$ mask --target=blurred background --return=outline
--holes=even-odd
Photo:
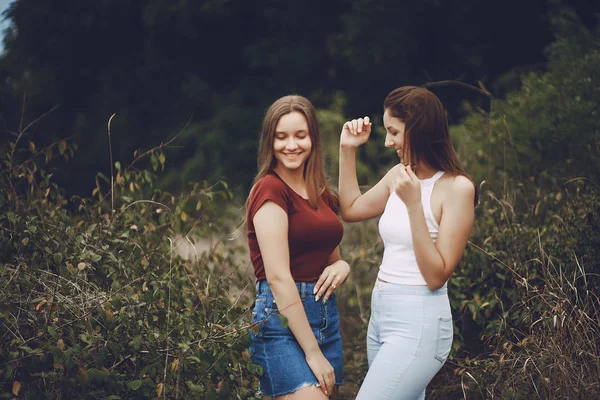
[[[227,0],[201,1],[99,1],[95,2],[31,0],[1,1],[3,50],[0,60],[0,137],[5,141],[13,139],[20,126],[41,118],[28,132],[28,138],[41,146],[66,138],[79,146],[68,166],[55,161],[55,178],[69,194],[90,195],[97,172],[109,173],[107,120],[115,112],[112,126],[114,159],[129,164],[136,149],[148,149],[182,131],[181,137],[166,150],[168,171],[160,182],[178,190],[193,180],[227,180],[232,187],[246,193],[254,173],[258,134],[265,109],[275,99],[290,92],[307,96],[320,109],[334,109],[346,119],[366,115],[380,118],[383,98],[395,87],[456,79],[477,86],[480,81],[496,98],[519,86],[519,75],[546,70],[545,48],[554,40],[550,13],[560,7],[558,2],[543,0],[510,0],[500,3],[485,3],[477,0],[419,1],[358,0],[258,1]],[[450,123],[458,124],[465,115],[465,103],[487,109],[488,100],[472,90],[444,84],[433,89],[449,110]],[[590,0],[567,1],[584,26],[592,29],[596,23],[597,2]],[[335,141],[340,127],[331,125],[330,137]]]
[[[345,120],[370,115],[376,125],[371,140],[358,151],[358,177],[365,189],[374,184],[397,160],[397,155],[383,147],[382,101],[398,85],[423,85],[438,95],[447,109],[453,143],[481,193],[473,232],[460,264],[448,284],[455,326],[452,354],[427,391],[430,399],[600,399],[600,88],[600,2],[593,0],[506,0],[498,3],[475,0],[313,0],[297,1],[197,0],[100,0],[94,1],[0,0],[2,40],[0,58],[0,398],[148,398],[257,399],[259,368],[251,364],[247,348],[254,280],[244,237],[244,203],[256,170],[256,153],[261,122],[267,107],[278,97],[292,93],[304,95],[317,106],[328,176],[336,187],[338,136]],[[338,399],[353,399],[367,371],[365,340],[371,290],[381,258],[382,248],[374,220],[345,226],[342,254],[352,267],[351,277],[337,292],[344,343],[345,383]]]

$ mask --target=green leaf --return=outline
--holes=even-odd
[[[48,332],[52,338],[56,338],[57,337],[56,330],[53,326],[48,326]]]
[[[192,381],[189,380],[185,382],[186,384],[186,385],[191,392],[198,393],[204,393],[204,388],[201,384],[199,385],[194,384]]]
[[[57,264],[61,263],[62,259],[63,258],[62,253],[58,252],[53,255],[53,259],[56,264]]]
[[[248,364],[247,367],[247,369],[251,374],[256,375],[261,375],[263,374],[263,370],[261,366],[254,364]]]
[[[59,153],[62,155],[67,148],[67,144],[65,140],[61,140],[59,143]]]
[[[281,314],[278,314],[278,315],[280,322],[281,326],[284,328],[288,328],[288,318]]]
[[[141,335],[136,335],[133,340],[129,343],[135,350],[139,350],[140,348],[142,338]]]
[[[142,386],[142,381],[140,380],[136,380],[128,383],[128,387],[132,390],[136,391],[137,390]]]

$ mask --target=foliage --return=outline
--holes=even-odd
[[[506,100],[492,100],[491,112],[472,112],[463,124],[453,128],[452,133],[456,139],[459,152],[464,158],[468,168],[474,175],[477,181],[485,180],[497,188],[509,181],[525,184],[532,181],[537,186],[545,187],[564,179],[581,176],[596,182],[600,179],[600,120],[598,116],[600,100],[600,70],[596,67],[600,62],[600,25],[593,31],[586,29],[572,12],[565,10],[553,18],[557,40],[548,47],[548,71],[540,74],[531,73],[523,77],[520,90],[509,93]],[[525,191],[525,196],[533,194]]]
[[[167,157],[172,167],[160,178],[180,190],[190,180],[227,180],[233,188],[248,189],[254,170],[254,158],[261,118],[270,103],[284,94],[297,93],[307,96],[318,107],[329,107],[336,93],[342,92],[348,101],[343,112],[351,116],[380,114],[383,96],[396,86],[448,79],[491,79],[513,66],[540,62],[544,58],[539,50],[551,39],[546,21],[538,16],[545,11],[544,0],[525,2],[514,0],[484,6],[477,0],[426,1],[401,3],[387,0],[306,0],[302,2],[261,1],[257,4],[243,0],[179,1],[88,1],[64,0],[56,6],[43,0],[13,1],[6,15],[9,24],[0,63],[0,131],[18,126],[25,98],[25,113],[37,116],[59,106],[32,134],[38,146],[69,135],[81,148],[69,164],[56,163],[55,179],[69,194],[89,195],[89,184],[98,170],[107,173],[104,155],[94,149],[106,148],[103,123],[113,112],[117,114],[114,125],[117,158],[125,163],[144,142],[155,143],[190,120],[189,128],[176,148],[167,149]],[[450,108],[466,95],[442,90],[445,102]],[[512,21],[509,31],[504,26],[506,19]]]
[[[453,128],[463,160],[479,181],[485,179],[474,232],[456,274],[450,282],[453,310],[457,311],[458,339],[455,343],[456,356],[445,373],[462,375],[460,391],[474,397],[493,398],[586,398],[599,391],[600,322],[600,266],[598,262],[600,202],[598,181],[600,168],[600,128],[597,118],[600,91],[598,70],[600,29],[591,32],[584,28],[567,9],[553,19],[557,40],[548,49],[549,63],[547,73],[524,75],[521,89],[508,94],[506,101],[494,100],[491,112],[474,112],[463,125]]]
[[[260,369],[252,365],[247,354],[249,291],[241,270],[248,258],[241,247],[214,246],[186,260],[178,255],[188,239],[215,237],[217,242],[240,215],[225,206],[232,197],[226,184],[188,184],[185,194],[176,196],[158,188],[158,176],[169,172],[170,143],[134,155],[131,164],[112,163],[110,170],[97,174],[91,198],[66,198],[45,162],[74,157],[76,145],[65,139],[39,149],[20,133],[35,131],[35,122],[14,135],[17,139],[0,150],[0,324],[0,397],[77,398],[254,398]],[[428,398],[589,398],[600,391],[600,300],[600,242],[599,131],[597,112],[600,103],[598,30],[588,31],[567,11],[553,19],[557,40],[549,47],[547,71],[522,75],[521,87],[481,108],[467,106],[465,123],[452,127],[452,137],[467,168],[482,186],[475,227],[465,254],[448,285],[455,322],[455,340],[450,358],[429,388]],[[219,98],[219,111],[212,120],[192,121],[183,134],[196,138],[198,146],[187,146],[178,155],[203,151],[178,176],[205,176],[206,169],[226,176],[225,167],[251,173],[237,153],[228,154],[233,142],[245,154],[255,147],[246,135],[256,123],[249,120],[276,93],[275,82],[262,99],[253,101],[260,79],[244,88],[233,88],[220,81],[204,92],[204,75],[190,78],[188,93],[209,93],[226,86],[229,94]],[[381,259],[382,248],[375,220],[346,225],[341,255],[353,266],[349,281],[337,290],[344,338],[345,382],[340,398],[353,398],[367,370],[365,342],[371,288]],[[346,112],[361,103],[344,91],[332,91],[318,111],[323,133],[326,162],[335,185],[338,135]],[[382,130],[376,129],[370,142],[359,152],[358,171],[360,182],[373,184],[396,158],[382,149]],[[178,35],[196,35],[183,4],[165,10],[155,1],[146,16],[153,27],[180,21]],[[350,58],[359,56],[338,43],[360,42],[372,25],[351,14],[342,16],[350,36],[338,38],[336,50]],[[265,59],[278,44],[273,43],[244,52],[264,76],[282,60],[294,59],[287,52]],[[224,10],[215,1],[195,11],[204,16],[243,12],[245,7]],[[277,12],[268,8],[265,18],[275,25]],[[369,2],[352,1],[352,6],[361,13]],[[353,60],[356,68],[367,68],[368,58]],[[438,2],[425,2],[423,8],[449,7]],[[370,54],[384,54],[385,45],[369,49]],[[286,22],[293,21],[298,10],[291,8]],[[296,24],[289,37],[301,28]],[[281,70],[278,79],[289,76]],[[43,80],[37,76],[29,85]]]
[[[455,338],[450,359],[429,388],[429,398],[567,398],[589,398],[600,391],[600,300],[600,265],[598,261],[600,212],[599,162],[600,158],[600,127],[597,116],[600,93],[598,69],[600,31],[589,32],[567,11],[555,19],[557,39],[547,50],[550,60],[547,72],[523,75],[521,88],[509,93],[506,100],[493,99],[491,110],[473,109],[463,124],[452,127],[452,137],[466,167],[481,185],[480,203],[476,209],[476,223],[467,248],[448,286],[455,324]],[[381,258],[381,245],[372,239],[374,227],[371,221],[346,233],[345,255],[353,264],[352,287],[345,288],[342,313],[353,327],[346,357],[347,374],[360,381],[366,371],[363,342],[371,287]]]
[[[191,260],[184,260],[176,254],[177,236],[219,233],[223,224],[215,211],[230,195],[225,185],[194,184],[188,194],[177,197],[153,187],[157,177],[147,170],[115,164],[116,175],[112,193],[102,191],[108,187],[99,177],[95,191],[96,198],[65,198],[43,168],[44,158],[57,153],[70,156],[72,149],[64,142],[39,151],[31,141],[25,150],[14,142],[0,150],[2,165],[0,201],[0,320],[3,328],[0,337],[0,398],[12,398],[12,394],[32,398],[203,398],[252,398],[257,389],[258,366],[251,364],[246,350],[248,339],[247,307],[229,296],[229,286],[235,275],[223,275],[219,271],[233,260],[230,252],[208,251]],[[148,154],[156,171],[165,163],[164,154],[157,150]]]

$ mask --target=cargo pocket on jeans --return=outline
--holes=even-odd
[[[435,358],[442,363],[444,363],[449,355],[453,339],[453,329],[452,318],[448,318],[440,317],[438,320],[438,325],[437,340],[436,347]]]

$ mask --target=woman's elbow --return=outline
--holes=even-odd
[[[440,289],[446,284],[448,277],[444,276],[439,276],[431,277],[428,279],[426,279],[426,284],[429,290],[434,291]]]
[[[350,213],[346,210],[340,210],[340,214],[344,222],[353,222],[351,217],[351,213]]]
[[[267,281],[272,291],[277,291],[277,289],[281,287],[285,287],[288,282],[293,282],[293,279],[289,273],[267,273]]]
[[[437,281],[437,280],[434,282],[426,282],[427,286],[430,291],[435,291],[443,287],[445,283],[445,281]]]
[[[359,222],[363,220],[355,213],[354,213],[349,210],[341,210],[340,214],[344,222],[350,222],[348,223],[355,222]]]

